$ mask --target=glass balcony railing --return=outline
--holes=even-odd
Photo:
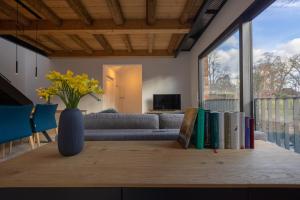
[[[239,108],[240,104],[239,103],[239,99],[208,99],[204,101],[204,108],[209,110],[216,111],[224,112],[227,111],[236,112],[240,110]]]
[[[256,130],[262,131],[266,133],[268,137],[268,141],[275,143],[279,146],[283,147],[287,149],[291,149],[300,154],[300,97],[294,97],[292,98],[258,98],[254,100],[255,106]]]

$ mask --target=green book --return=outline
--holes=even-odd
[[[197,149],[203,149],[204,147],[204,140],[205,124],[205,110],[199,107],[198,112],[196,124],[196,130],[195,145]]]

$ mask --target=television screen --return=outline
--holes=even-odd
[[[153,109],[156,110],[180,110],[181,108],[181,98],[180,94],[154,94],[153,97]]]

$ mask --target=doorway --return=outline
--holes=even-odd
[[[103,108],[106,109],[112,108],[116,110],[121,113],[142,113],[142,65],[103,65],[103,86],[105,93],[103,97]]]

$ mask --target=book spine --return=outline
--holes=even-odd
[[[197,131],[196,136],[197,134],[196,141],[196,148],[199,149],[203,149],[204,147],[204,140],[205,124],[205,110],[201,108],[198,109],[197,124]]]
[[[219,114],[219,149],[224,149],[225,147],[225,141],[223,140],[225,140],[224,136],[225,138],[224,133],[224,114],[225,113],[221,112]]]
[[[250,148],[250,119],[249,117],[245,117],[245,148],[248,149]]]
[[[240,147],[241,149],[245,149],[245,114],[244,112],[240,112],[240,121],[239,126],[240,124],[239,131],[240,143]]]
[[[210,131],[211,135],[210,133],[211,141],[211,148],[216,149],[220,148],[219,147],[219,113],[215,112],[211,112],[209,117],[210,121]]]
[[[205,142],[204,144],[205,148],[211,148],[210,139],[211,141],[210,136],[210,123],[209,118],[210,112],[209,110],[205,110],[205,134],[204,136]]]
[[[231,149],[231,141],[230,126],[230,114],[229,112],[225,112],[224,115],[224,141],[225,149]]]
[[[239,132],[239,125],[240,119],[239,115],[240,116],[239,112],[235,112],[230,114],[230,126],[231,142],[231,148],[234,149],[240,149],[240,145]]]
[[[255,122],[254,118],[250,118],[250,148],[253,149],[254,149],[254,134],[255,126]]]

